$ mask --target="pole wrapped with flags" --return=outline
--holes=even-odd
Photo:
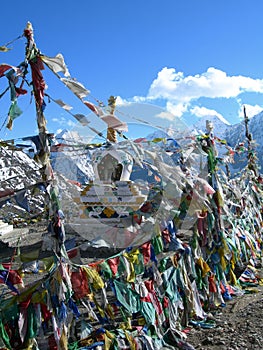
[[[44,100],[46,84],[41,71],[44,69],[44,65],[41,59],[41,54],[35,43],[32,24],[29,21],[24,31],[24,35],[27,39],[26,54],[26,61],[31,67],[33,91],[35,100],[39,138],[41,147],[38,153],[38,161],[42,166],[42,176],[47,185],[47,191],[49,194],[50,199],[49,208],[49,230],[56,238],[58,243],[55,249],[59,254],[64,244],[65,238],[65,233],[63,223],[63,214],[58,197],[58,190],[54,180],[54,174],[50,162],[50,154],[49,135],[46,126],[46,120],[44,114],[45,104]]]

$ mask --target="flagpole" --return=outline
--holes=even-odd
[[[249,131],[248,127],[249,119],[246,113],[246,108],[247,107],[243,106],[244,117],[245,129],[245,134],[247,141],[247,153],[248,165],[248,169],[252,170],[256,178],[258,177],[258,174],[256,160],[255,151],[252,146],[251,144],[252,140],[252,135]]]
[[[44,101],[45,89],[46,85],[43,76],[41,72],[44,68],[44,66],[40,56],[40,51],[35,44],[32,25],[29,21],[24,31],[24,35],[27,39],[26,52],[26,63],[30,65],[31,69],[32,77],[33,94],[34,94],[37,117],[37,122],[41,147],[40,151],[38,152],[36,160],[42,165],[42,179],[46,182],[50,199],[49,208],[49,213],[48,217],[50,222],[48,226],[51,234],[56,237],[56,246],[54,250],[59,254],[61,253],[61,249],[64,245],[65,237],[65,233],[63,223],[64,216],[60,206],[60,203],[58,197],[58,190],[55,184],[53,170],[50,163],[50,150],[49,139],[46,126],[47,123],[44,114],[45,103]]]

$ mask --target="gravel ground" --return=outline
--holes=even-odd
[[[215,320],[216,326],[215,328],[207,329],[198,326],[191,328],[187,336],[187,342],[193,346],[197,350],[202,350],[206,349],[219,350],[225,349],[230,350],[250,350],[263,349],[263,334],[262,321],[263,299],[263,286],[257,286],[251,288],[248,292],[241,296],[235,297],[231,300],[227,302],[226,306],[217,310],[210,315],[211,319]]]

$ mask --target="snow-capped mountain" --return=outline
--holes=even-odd
[[[0,151],[0,220],[11,213],[18,216],[28,214],[33,215],[44,210],[45,202],[45,194],[41,184],[42,181],[39,164],[24,152],[15,148],[5,147],[1,146]],[[54,172],[60,177],[59,186],[64,194],[64,206],[71,203],[70,198],[75,196],[77,189],[76,182],[83,184],[94,178],[94,173],[91,161],[91,157],[93,150],[90,150],[77,133],[64,130],[54,137],[54,141],[51,147],[51,161]],[[243,121],[234,125],[230,125],[225,121],[215,116],[211,117],[208,116],[201,119],[191,128],[186,132],[200,135],[206,133],[206,121],[209,120],[213,125],[213,132],[216,137],[226,140],[228,146],[235,150],[238,146],[243,145],[243,152],[235,152],[235,163],[230,165],[231,171],[233,175],[242,169],[247,163],[247,155],[246,151],[247,141],[245,134],[245,126]],[[258,160],[259,166],[263,167],[263,111],[249,120],[248,128],[252,136],[253,141],[251,145],[255,150]],[[158,138],[169,138],[173,141],[171,145],[167,142],[163,147],[172,146],[174,151],[185,148],[179,134],[173,135],[157,130],[153,133],[145,136],[145,140],[152,140]],[[222,152],[225,153],[226,147],[218,142],[216,148],[222,147]],[[68,191],[73,193],[67,195]],[[147,147],[147,141],[144,146]]]
[[[87,182],[94,177],[93,170],[90,160],[91,158],[91,154],[87,146],[82,140],[79,134],[73,131],[64,130],[55,136],[55,141],[51,148],[51,164],[53,169],[57,172],[65,176],[69,180],[78,182],[82,184]]]
[[[26,222],[45,213],[47,202],[47,197],[46,184],[43,180],[41,172],[41,166],[33,159],[22,150],[14,146],[7,145],[0,147],[0,220],[16,225],[21,224],[26,224]],[[77,197],[80,188],[75,184],[68,181],[68,179],[59,173],[55,173],[56,185],[58,189],[60,198],[63,202],[63,209],[69,212],[73,212],[75,208],[72,198]]]
[[[193,133],[198,134],[204,133],[206,130],[206,124],[207,120],[212,123],[213,127],[213,131],[214,135],[222,139],[227,131],[227,130],[231,129],[231,125],[223,118],[216,115],[212,116],[205,116],[201,118],[194,124],[192,128],[191,128]]]
[[[213,116],[205,116],[201,118],[193,125],[188,127],[186,131],[186,135],[177,134],[172,137],[176,140],[181,140],[177,142],[184,150],[184,136],[192,136],[205,134],[207,132],[206,125],[208,120],[213,126],[213,134],[217,139],[226,140],[227,145],[233,149],[240,148],[241,152],[235,152],[234,163],[229,164],[230,170],[233,176],[237,173],[244,167],[247,165],[247,154],[246,149],[247,145],[247,141],[245,133],[245,126],[244,121],[233,125],[231,125],[223,118],[215,115]],[[251,145],[255,151],[258,159],[258,165],[263,170],[263,112],[262,112],[249,119],[248,128],[252,136],[253,141]],[[168,134],[158,129],[157,131],[145,137],[148,140],[152,140],[156,138],[169,138]],[[228,150],[225,145],[218,142],[216,144],[219,158],[224,158],[228,152]]]
[[[247,145],[247,141],[245,133],[245,125],[244,121],[233,125],[231,125],[224,119],[217,116],[208,116],[206,117],[202,117],[198,122],[193,125],[192,130],[192,134],[198,135],[202,134],[206,132],[206,122],[207,120],[211,122],[213,126],[213,132],[214,136],[218,138],[226,141],[228,146],[235,150],[239,148],[242,151],[238,152],[235,152],[234,163],[230,165],[230,169],[232,174],[234,175],[242,169],[247,163],[247,154],[246,149]],[[251,144],[252,148],[254,149],[258,159],[258,164],[263,170],[263,127],[262,129],[263,121],[263,112],[262,112],[249,119],[248,128],[253,140]],[[217,145],[220,155],[224,155],[226,151],[222,145],[218,144]]]
[[[43,182],[40,171],[40,167],[37,163],[21,150],[17,149],[14,146],[11,150],[8,146],[0,148],[0,219],[10,221],[9,219],[19,218],[21,216],[33,216],[43,211],[45,204],[45,199],[43,189]]]
[[[164,138],[168,138],[170,137],[167,132],[166,132],[162,130],[157,130],[152,133],[147,135],[146,138],[147,140],[152,141],[152,140],[160,138],[160,139]]]
[[[263,112],[262,112],[249,119],[248,130],[252,137],[251,147],[253,148],[258,159],[258,164],[263,170],[263,127],[262,129],[263,121]],[[244,120],[239,123],[231,126],[231,128],[227,130],[225,134],[225,138],[228,144],[233,148],[239,148],[242,150],[243,147],[246,148],[247,144],[245,125]],[[247,163],[247,152],[240,152],[235,154],[235,162],[232,166],[234,171],[240,171]]]

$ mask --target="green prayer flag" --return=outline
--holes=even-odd
[[[6,126],[9,130],[12,130],[13,124],[13,120],[18,117],[22,114],[22,111],[17,104],[17,101],[12,101],[11,105],[9,109],[8,116],[8,122]]]
[[[11,345],[10,344],[8,335],[5,329],[1,319],[0,320],[0,339],[2,339],[5,345],[8,349],[12,349]]]

